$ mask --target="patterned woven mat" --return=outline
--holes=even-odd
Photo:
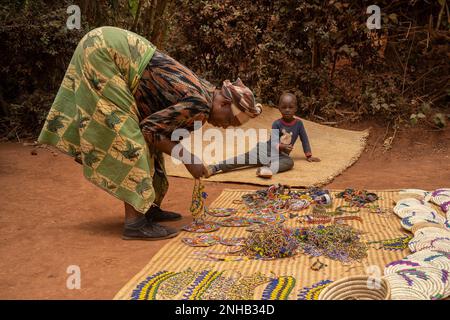
[[[317,299],[318,293],[326,284],[347,276],[362,274],[382,275],[385,264],[404,257],[411,252],[400,240],[389,248],[379,245],[371,245],[368,251],[368,257],[361,261],[350,264],[346,264],[323,257],[315,258],[302,254],[293,257],[267,261],[259,260],[237,261],[214,261],[202,260],[196,252],[208,251],[225,252],[229,247],[219,244],[209,247],[190,247],[181,242],[181,238],[197,236],[197,234],[183,232],[163,247],[159,251],[144,268],[121,289],[114,298],[122,300],[135,299],[263,299]],[[393,214],[386,215],[371,213],[366,208],[357,214],[364,222],[352,221],[346,222],[354,227],[365,232],[361,238],[365,241],[377,241],[401,238],[410,235],[400,226],[400,220]],[[238,216],[249,217],[243,204],[234,204],[233,200],[239,199],[250,190],[225,189],[210,207],[226,207],[239,209]],[[226,238],[249,236],[244,227],[223,227],[217,231],[209,234]],[[374,191],[381,197],[376,203],[383,208],[392,208],[397,191]],[[318,259],[327,266],[317,271],[311,270],[311,265]],[[283,225],[293,227],[300,225],[295,219],[288,219]],[[345,204],[343,199],[334,198],[333,209]],[[217,221],[224,218],[214,218],[208,216],[208,220]],[[333,196],[340,191],[332,190]],[[310,208],[304,212],[311,212]]]

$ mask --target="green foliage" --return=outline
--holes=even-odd
[[[132,13],[133,18],[135,18],[137,13],[138,8],[139,0],[128,0],[128,4],[131,15]]]
[[[24,138],[36,136],[42,128],[50,106],[54,99],[54,95],[41,90],[35,90],[32,94],[24,95],[18,102],[8,104],[4,101],[4,109],[0,118],[0,136],[10,139]]]
[[[450,61],[449,57],[450,31],[448,1],[402,0],[397,1],[381,0],[376,3],[382,8],[382,31],[369,31],[366,26],[368,2],[356,0],[308,1],[286,0],[95,0],[82,0],[78,2],[82,10],[82,29],[67,31],[66,26],[67,8],[74,1],[26,0],[5,0],[0,5],[0,135],[13,139],[37,135],[62,79],[74,49],[83,35],[89,30],[102,25],[112,25],[132,30],[146,37],[201,76],[218,85],[225,79],[240,78],[255,91],[260,102],[275,104],[283,91],[291,91],[300,98],[299,114],[315,120],[357,120],[366,116],[391,119],[404,118],[415,124],[423,123],[438,128],[445,127],[448,121],[450,95]],[[113,126],[118,120],[112,115],[108,121]],[[424,103],[428,105],[428,110],[422,110]]]
[[[2,23],[0,27],[1,48],[0,64],[1,86],[3,90],[2,94],[6,97],[17,95],[24,92],[31,92],[38,88],[43,90],[53,87],[54,83],[60,81],[68,64],[67,57],[70,57],[83,33],[66,29],[66,22],[67,16],[66,9],[69,4],[56,6],[43,1],[21,1],[32,4],[16,12],[10,12],[8,5],[0,5],[0,19]]]
[[[47,112],[56,93],[57,87],[60,83],[74,49],[83,34],[77,31],[67,31],[66,26],[67,15],[66,10],[70,2],[62,2],[56,5],[51,1],[4,1],[0,6],[0,49],[1,53],[0,59],[0,136],[6,135],[13,138],[32,135],[36,135],[42,127]]]
[[[169,51],[173,56],[219,86],[224,79],[234,79],[239,76],[248,85],[253,88],[262,102],[276,104],[279,96],[283,91],[291,91],[301,98],[299,114],[320,119],[342,118],[356,120],[366,115],[392,118],[409,117],[415,110],[408,101],[419,95],[444,109],[448,108],[449,96],[444,90],[450,80],[450,67],[448,55],[449,28],[428,34],[430,14],[437,18],[441,7],[437,2],[431,3],[423,1],[381,1],[377,3],[382,9],[382,31],[369,31],[366,25],[368,4],[361,1],[342,0],[338,1],[253,0],[195,1],[177,0],[174,26],[171,34]]]
[[[422,102],[417,112],[410,115],[410,123],[414,126],[421,122],[425,122],[438,129],[444,129],[447,125],[447,118],[450,118],[450,114],[444,115],[446,114],[436,111],[436,108],[432,108],[429,102]],[[413,105],[417,104],[417,102],[413,100]]]
[[[433,120],[435,124],[438,128],[443,128],[445,127],[447,123],[446,118],[443,113],[436,113],[433,118]]]
[[[421,113],[416,113],[418,114],[411,114],[410,119],[410,121],[412,125],[416,125],[419,120],[419,119],[423,119],[426,118],[425,114]]]

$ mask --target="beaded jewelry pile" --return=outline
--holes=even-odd
[[[289,186],[284,186],[280,184],[272,185],[266,189],[259,190],[254,193],[246,194],[242,196],[243,203],[248,207],[247,213],[260,215],[269,214],[275,214],[279,213],[284,214],[290,211],[299,211],[307,208],[313,203],[317,204],[330,205],[332,200],[331,196],[328,190],[324,190],[317,188],[311,188],[304,191],[292,191]]]
[[[289,196],[284,193],[285,187],[280,185],[273,185],[267,189],[259,190],[254,193],[251,193],[243,195],[242,198],[243,203],[248,207],[248,213],[253,214],[261,215],[262,214],[268,214],[283,213],[287,210],[288,206],[288,202]]]
[[[371,203],[377,200],[378,200],[378,195],[374,193],[371,193],[365,190],[356,190],[349,188],[341,192],[336,195],[337,198],[344,198],[345,201],[350,203],[350,206],[363,207],[364,207],[369,203]]]
[[[295,235],[300,242],[301,247],[306,254],[313,256],[325,256],[331,259],[343,262],[348,262],[357,261],[367,257],[367,252],[368,248],[365,243],[360,240],[360,233],[355,230],[350,226],[337,224],[327,226],[319,225],[319,226],[296,232]]]
[[[280,226],[265,225],[252,232],[243,245],[241,250],[237,253],[257,259],[272,259],[288,257],[295,255],[299,246],[298,240],[292,236],[292,230],[284,228]]]
[[[432,192],[414,189],[400,191],[410,196],[398,201],[392,210],[379,208],[378,195],[364,190],[347,189],[335,196],[345,200],[345,205],[334,206],[329,192],[318,188],[296,191],[279,184],[242,196],[242,200],[233,200],[233,204],[246,204],[247,214],[237,209],[224,207],[207,209],[204,204],[206,196],[203,186],[199,180],[195,182],[191,208],[194,222],[183,230],[205,233],[221,229],[221,236],[212,234],[194,235],[180,239],[186,245],[200,248],[191,250],[190,258],[212,262],[220,262],[218,270],[185,270],[178,275],[158,274],[162,279],[168,279],[166,287],[162,286],[161,296],[173,298],[182,291],[183,299],[252,299],[256,287],[268,282],[263,294],[263,299],[271,299],[282,294],[287,297],[296,284],[293,275],[276,276],[260,275],[245,276],[235,271],[256,266],[245,261],[287,258],[302,254],[315,258],[305,266],[314,271],[319,271],[334,264],[328,258],[345,264],[356,262],[349,270],[364,267],[369,249],[409,251],[403,258],[389,263],[385,266],[383,279],[390,285],[390,299],[443,299],[450,296],[450,189],[439,189]],[[361,223],[367,216],[370,224],[381,220],[369,213],[381,214],[389,211],[399,216],[401,225],[409,233],[390,239],[364,242],[361,232],[346,224],[349,220]],[[331,281],[326,279],[303,287],[298,296],[317,295]],[[241,262],[240,266],[234,265],[232,274],[224,274],[222,262]],[[288,220],[289,225],[300,222],[299,228],[287,228],[282,225],[289,218],[298,217],[298,221]],[[306,260],[279,261],[285,271],[285,262],[297,266]],[[160,288],[160,283],[150,277],[146,282],[155,284],[153,288]],[[207,213],[215,221],[204,221]],[[331,268],[322,272],[333,275]],[[278,263],[268,262],[270,269]],[[234,227],[243,227],[236,233]],[[384,220],[379,225],[384,228]]]

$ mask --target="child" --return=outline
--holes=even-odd
[[[277,146],[271,147],[271,140],[258,143],[254,149],[241,156],[223,161],[215,165],[211,165],[207,167],[208,175],[209,176],[222,172],[227,172],[234,169],[252,166],[258,166],[257,175],[264,178],[271,178],[273,174],[290,170],[294,165],[293,159],[289,156],[298,137],[300,138],[307,161],[312,162],[317,162],[321,159],[312,156],[310,145],[305,129],[301,120],[295,116],[297,109],[297,100],[294,94],[288,93],[283,93],[280,98],[278,108],[282,116],[280,119],[274,121],[272,125],[272,129],[278,129],[280,143]],[[272,152],[277,152],[278,149],[279,155],[278,159],[270,157]],[[242,163],[238,163],[238,158],[245,159]]]

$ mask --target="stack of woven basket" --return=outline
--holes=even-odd
[[[447,298],[450,294],[450,189],[438,189],[432,192],[416,189],[406,189],[399,192],[403,198],[397,202],[394,208],[395,214],[401,218],[401,226],[415,235],[408,244],[411,254],[404,258],[387,264],[382,278],[372,278],[368,276],[356,276],[344,278],[332,283],[323,289],[319,296],[319,300],[386,300],[390,299],[397,300],[434,300]]]
[[[377,279],[362,275],[360,276],[353,276],[344,278],[330,284],[321,291],[318,298],[320,300],[389,300],[391,296],[390,287],[389,283],[381,277],[381,279]]]
[[[450,281],[449,277],[450,267],[450,231],[449,224],[450,212],[447,208],[450,200],[450,189],[439,189],[432,192],[415,189],[407,189],[400,192],[405,198],[398,201],[394,209],[394,213],[401,218],[401,226],[414,234],[408,245],[412,253],[403,259],[389,263],[385,268],[384,279],[391,285],[391,299],[444,299],[450,295]]]

